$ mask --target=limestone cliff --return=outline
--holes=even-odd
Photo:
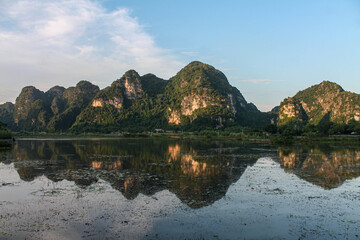
[[[212,119],[218,122],[219,127],[223,121],[236,121],[241,119],[241,116],[244,112],[259,111],[250,104],[248,104],[238,89],[230,85],[225,75],[220,71],[209,65],[195,61],[185,67],[169,80],[165,93],[168,97],[172,112],[169,115],[169,123],[181,124],[185,122],[191,122],[199,118],[207,118]]]
[[[259,111],[254,104],[248,103],[238,89],[230,85],[225,75],[220,71],[209,65],[199,62],[192,62],[179,71],[176,75],[168,80],[161,79],[152,74],[141,76],[134,70],[127,71],[120,79],[116,80],[109,86],[101,90],[96,86],[86,81],[81,81],[74,87],[64,88],[56,85],[45,93],[33,87],[25,87],[15,103],[14,114],[14,119],[18,130],[34,131],[62,131],[70,129],[75,132],[92,131],[102,131],[106,132],[119,131],[145,131],[157,129],[188,130],[214,129],[232,125],[255,126],[264,125],[270,122],[268,115]]]
[[[297,120],[303,120],[308,119],[309,122],[315,124],[319,123],[323,118],[329,118],[330,121],[338,123],[347,123],[353,119],[359,122],[360,118],[360,95],[345,91],[338,84],[326,81],[299,92],[292,98],[285,99],[281,104],[279,110],[279,125],[290,119]]]
[[[279,111],[279,115],[278,124],[281,125],[285,124],[295,119],[297,121],[307,121],[308,119],[307,115],[300,101],[294,98],[287,98],[280,104]]]
[[[134,70],[130,70],[124,74],[121,78],[113,82],[111,86],[100,91],[95,97],[92,102],[91,107],[103,107],[106,105],[111,105],[119,111],[123,108],[124,102],[130,104],[130,102],[135,100],[140,97],[143,93],[140,77],[138,73]]]

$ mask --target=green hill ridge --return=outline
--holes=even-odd
[[[57,85],[44,93],[32,86],[24,87],[14,104],[9,103],[0,105],[0,121],[4,122],[14,131],[46,131],[51,132],[71,130],[75,132],[88,131],[103,132],[126,131],[152,131],[156,129],[180,130],[220,129],[226,126],[260,126],[268,123],[270,119],[268,115],[259,111],[254,104],[248,103],[238,89],[230,85],[225,75],[220,71],[209,65],[195,61],[182,68],[174,77],[167,80],[162,79],[152,74],[141,76],[134,70],[129,70],[120,78],[116,80],[109,86],[101,90],[96,86],[87,81],[81,81],[74,87],[65,88]]]
[[[279,111],[279,119],[278,124],[283,125],[291,121],[298,121],[307,122],[316,125],[323,121],[328,121],[341,124],[348,124],[351,120],[360,121],[360,95],[352,92],[345,91],[342,87],[335,83],[327,81],[324,81],[319,84],[310,87],[304,90],[300,91],[294,96],[286,99],[280,104]]]
[[[102,89],[85,80],[81,81],[74,87],[65,88],[60,86],[56,86],[44,92],[32,86],[24,87],[16,100],[15,104],[9,103],[0,104],[0,122],[4,123],[13,131],[40,131],[53,132],[66,131],[81,132],[85,131],[109,133],[110,132],[129,131],[133,132],[152,131],[156,129],[194,131],[244,127],[261,127],[271,124],[282,126],[292,122],[316,125],[324,121],[342,124],[346,124],[352,121],[360,121],[360,95],[346,91],[338,84],[326,81],[298,92],[295,96],[284,99],[280,105],[268,113],[260,112],[253,103],[248,103],[238,89],[230,85],[225,75],[219,70],[210,65],[195,61],[189,64],[168,80],[162,79],[151,73],[141,76],[134,70],[130,70],[106,88]]]

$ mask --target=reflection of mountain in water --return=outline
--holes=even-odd
[[[53,181],[60,181],[64,179],[72,181],[81,186],[87,186],[101,179],[110,183],[114,189],[120,190],[127,199],[135,199],[139,193],[150,195],[162,190],[168,189],[177,195],[180,199],[191,207],[196,208],[211,204],[225,195],[229,186],[240,178],[247,166],[256,163],[257,157],[251,148],[228,143],[224,144],[190,141],[132,140],[102,140],[36,141],[18,141],[12,152],[13,163],[21,178],[26,181],[30,181],[39,176],[44,175]]]
[[[279,156],[281,166],[289,172],[291,172],[303,179],[316,185],[320,186],[325,189],[332,189],[341,185],[345,180],[349,180],[360,176],[360,149],[337,149],[326,147],[314,147],[316,148],[286,149],[288,150],[280,149]]]

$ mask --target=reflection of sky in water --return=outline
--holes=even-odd
[[[56,156],[61,148],[50,145],[34,145],[37,153],[26,153],[20,151],[19,156],[35,159],[33,163],[26,161],[0,163],[0,225],[4,227],[0,234],[0,238],[20,238],[29,237],[35,239],[48,238],[71,239],[109,237],[127,239],[196,239],[281,238],[286,239],[313,238],[355,238],[360,225],[358,202],[360,198],[359,188],[360,180],[356,174],[342,180],[343,184],[330,190],[324,189],[300,174],[299,169],[303,169],[307,175],[314,179],[323,166],[314,156],[325,157],[314,149],[298,151],[279,151],[279,164],[273,150],[266,148],[223,146],[219,149],[212,145],[212,150],[206,151],[207,145],[189,146],[181,143],[166,144],[154,154],[139,154],[145,159],[146,165],[141,165],[136,159],[136,150],[124,154],[109,154],[114,150],[108,149],[105,155],[97,154],[110,146],[103,145],[91,145],[91,149],[101,149],[98,151],[85,149],[90,146],[82,144],[80,150],[75,148],[73,156],[81,156],[89,162],[75,163],[67,160],[62,155]],[[336,156],[330,158],[338,170],[338,165],[344,161],[357,169],[356,156],[350,152],[339,151],[324,156]],[[75,172],[86,178],[98,177],[96,181],[76,183],[70,175]],[[268,157],[258,158],[243,165],[239,163],[252,156],[271,155],[275,161]],[[148,176],[137,169],[137,165],[145,168],[152,178],[147,181],[140,179]],[[50,153],[50,164],[39,161],[39,154],[45,157],[44,153]],[[35,179],[26,181],[20,178],[17,166],[26,169],[20,173]],[[345,164],[342,171],[334,171],[340,175],[347,172]],[[67,165],[64,169],[57,166],[59,162]],[[135,195],[127,195],[129,190],[136,191]],[[216,185],[222,185],[221,189],[216,193]],[[228,158],[232,154],[242,158]],[[52,182],[47,176],[58,180]],[[160,161],[156,161],[160,156],[164,158]],[[310,156],[312,161],[304,161]],[[312,171],[305,170],[311,166]],[[247,152],[243,149],[254,149]],[[199,205],[200,201],[208,201]],[[155,187],[154,191],[147,189]],[[65,144],[66,148],[72,147]]]
[[[137,239],[149,239],[158,238],[163,239],[176,238],[237,239],[239,235],[248,238],[266,238],[270,237],[291,239],[306,238],[322,238],[355,237],[360,226],[358,203],[360,195],[356,190],[360,183],[359,179],[347,182],[340,187],[331,191],[324,190],[283,171],[277,163],[268,158],[262,158],[253,166],[248,168],[238,181],[230,186],[225,196],[210,206],[193,210],[183,203],[172,193],[167,190],[160,191],[151,196],[140,194],[133,200],[126,199],[120,192],[116,191],[106,182],[101,180],[86,188],[80,188],[73,183],[65,180],[55,183],[44,177],[39,177],[31,182],[22,181],[10,165],[0,164],[1,181],[5,179],[14,185],[0,187],[1,216],[11,215],[11,219],[1,218],[0,223],[8,233],[18,237],[29,236],[34,238],[67,236],[72,239],[83,237],[115,237]],[[38,228],[40,232],[30,232]],[[11,205],[5,201],[12,201]]]

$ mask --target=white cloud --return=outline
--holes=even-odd
[[[169,51],[157,46],[152,36],[147,33],[136,18],[131,15],[131,11],[126,8],[120,8],[113,11],[108,11],[97,2],[89,0],[19,0],[17,1],[0,1],[0,69],[0,84],[5,87],[10,81],[16,90],[26,85],[33,85],[44,90],[54,85],[70,86],[82,79],[87,79],[104,87],[123,74],[126,70],[135,69],[141,74],[152,72],[160,77],[167,78],[175,74],[184,64]],[[9,100],[14,101],[15,95],[10,99],[0,99],[0,103]]]

